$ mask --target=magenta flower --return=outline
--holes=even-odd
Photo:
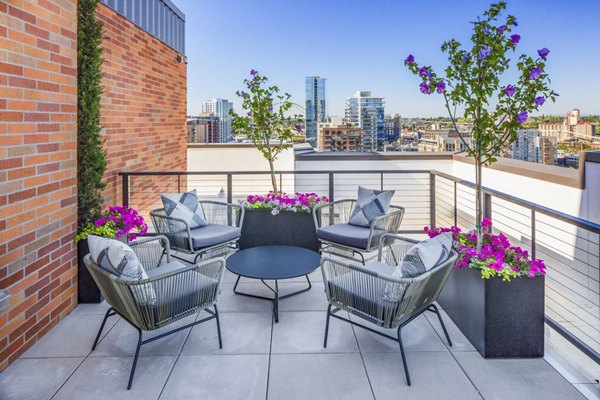
[[[418,74],[420,77],[431,76],[431,72],[425,67],[421,67],[423,68],[420,68]]]
[[[424,82],[423,82],[419,85],[421,93],[426,94],[430,94],[431,92],[431,90],[428,84]]]
[[[510,97],[514,95],[516,93],[516,89],[511,85],[508,85],[504,90],[506,97]]]
[[[516,34],[514,34],[510,36],[511,41],[512,45],[515,45],[519,43],[521,38],[520,35]]]
[[[503,25],[497,28],[497,32],[502,35],[507,28],[505,25]]]
[[[252,111],[248,111],[247,115],[250,116],[252,116],[253,112],[252,114]]]
[[[550,50],[546,48],[541,48],[543,49],[538,50],[538,54],[541,58],[546,59],[550,51]]]
[[[478,59],[481,60],[482,60],[488,57],[491,53],[490,49],[488,46],[484,46],[479,50],[478,55]]]
[[[540,67],[536,67],[531,70],[529,75],[529,79],[532,80],[538,79],[542,74],[543,73],[543,69]]]
[[[411,54],[410,53],[404,61],[405,64],[410,65],[408,64],[413,64],[415,61],[414,56]]]
[[[253,69],[251,69],[250,74],[252,75],[256,75],[257,71]]]
[[[466,62],[469,61],[469,55],[465,53],[466,54],[461,55],[461,57],[460,57],[462,61]]]
[[[525,111],[523,111],[519,113],[518,112],[517,119],[520,124],[526,123],[525,122],[528,118],[528,113]]]
[[[444,92],[446,88],[446,85],[444,81],[442,79],[437,85],[436,90],[438,94],[440,94]]]
[[[303,128],[303,125],[299,124],[295,126],[297,127],[296,128],[297,132],[301,132]]]
[[[536,106],[540,106],[544,104],[545,102],[545,98],[543,96],[539,96],[534,99],[534,102]]]

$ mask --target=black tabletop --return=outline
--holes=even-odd
[[[260,246],[242,250],[230,256],[227,260],[227,269],[236,274],[245,277],[257,279],[285,279],[297,277],[309,274],[318,268],[320,264],[320,255],[314,251],[299,247],[289,246]]]

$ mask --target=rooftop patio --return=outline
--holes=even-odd
[[[454,345],[448,348],[435,315],[421,316],[406,328],[405,343],[412,374],[413,386],[406,386],[397,343],[332,319],[328,348],[322,347],[325,319],[326,302],[320,270],[311,274],[312,291],[281,301],[280,323],[273,322],[269,303],[236,295],[232,292],[235,276],[227,271],[218,301],[223,337],[223,349],[219,351],[214,321],[193,327],[143,347],[133,388],[128,393],[126,386],[136,340],[136,331],[117,317],[111,319],[97,350],[89,352],[107,304],[82,304],[0,375],[0,399],[119,399],[123,398],[166,399],[202,398],[211,399],[395,399],[399,398],[434,399],[583,399],[582,390],[592,399],[597,388],[582,376],[563,371],[565,378],[552,365],[558,365],[552,345],[548,346],[546,359],[516,360],[492,360],[482,358],[447,316],[445,320]],[[242,289],[259,294],[267,294],[260,283],[242,281]],[[282,291],[293,291],[303,284],[301,279],[279,284]],[[199,314],[178,322],[183,325],[203,316]],[[160,334],[158,330],[148,336]]]

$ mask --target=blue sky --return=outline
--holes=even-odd
[[[304,77],[316,74],[326,78],[329,115],[343,115],[344,100],[358,90],[371,90],[374,95],[386,98],[386,113],[398,113],[405,117],[446,116],[441,97],[420,95],[417,79],[404,68],[403,61],[409,52],[420,62],[442,69],[447,64],[439,46],[452,37],[465,44],[470,36],[471,22],[488,7],[489,2],[474,0],[431,0],[425,1],[388,0],[173,0],[186,16],[186,54],[188,58],[188,113],[199,113],[202,102],[213,97],[227,98],[239,107],[235,91],[242,88],[242,81],[253,67],[268,76],[271,83],[290,93],[295,103],[304,104]],[[583,114],[600,114],[600,0],[508,0],[508,12],[518,17],[519,27],[514,31],[522,36],[517,52],[535,55],[537,49],[547,46],[551,51],[546,69],[552,81],[552,88],[561,95],[555,104],[549,102],[540,109],[541,114],[562,114],[577,106]]]

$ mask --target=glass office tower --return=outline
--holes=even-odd
[[[384,98],[372,97],[370,91],[357,91],[354,96],[346,99],[345,114],[345,122],[362,129],[362,150],[367,152],[383,150],[385,135]]]
[[[327,122],[328,115],[327,110],[326,94],[325,85],[326,79],[318,76],[313,76],[309,77],[306,77],[305,84],[306,93],[305,122],[305,129],[306,139],[313,147],[317,147],[318,123],[323,122]]]

